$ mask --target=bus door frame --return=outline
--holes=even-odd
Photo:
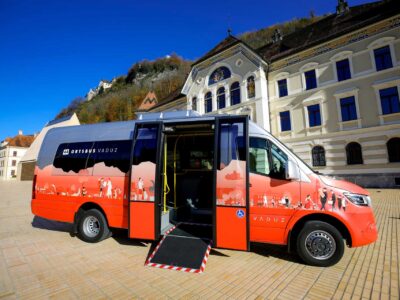
[[[145,121],[143,122],[136,122],[135,127],[133,131],[130,167],[128,182],[128,234],[129,238],[149,240],[157,240],[160,236],[160,221],[161,215],[160,208],[162,196],[162,192],[161,190],[163,181],[162,174],[162,168],[163,162],[162,158],[163,152],[164,136],[163,132],[164,124],[162,121]],[[140,128],[153,127],[158,126],[157,133],[157,142],[156,163],[154,193],[154,201],[140,201],[131,199],[131,187],[132,173],[133,157],[137,140],[138,132]],[[149,219],[147,224],[143,224],[144,220],[139,220],[138,224],[132,218],[132,211],[134,203],[149,205],[153,204],[153,220],[154,232],[151,234],[146,234],[133,232],[132,225],[136,225],[140,227],[143,225],[151,226]]]
[[[214,245],[218,248],[223,248],[241,250],[246,251],[250,251],[250,220],[249,189],[250,185],[249,176],[249,118],[246,114],[241,116],[215,116],[215,131],[214,154],[214,162],[213,203],[213,239]],[[246,175],[245,183],[246,181],[246,201],[245,206],[223,206],[217,204],[217,174],[220,149],[220,132],[219,128],[221,124],[228,123],[233,123],[236,122],[243,122],[243,135],[245,143],[245,150],[246,166],[245,171]],[[239,247],[237,242],[229,243],[219,241],[218,236],[221,238],[221,230],[216,227],[220,225],[218,222],[220,207],[233,210],[237,213],[245,207],[245,230],[245,240]],[[231,236],[236,234],[230,233],[228,226],[223,226],[225,227],[222,231],[223,235]]]

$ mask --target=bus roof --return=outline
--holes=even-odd
[[[49,130],[44,139],[38,157],[38,166],[42,168],[52,163],[56,152],[60,144],[66,143],[85,142],[121,140],[128,140],[133,138],[133,131],[137,122],[141,122],[162,121],[166,123],[185,122],[212,121],[218,116],[225,116],[223,115],[209,115],[203,116],[196,112],[192,111],[175,111],[171,112],[151,113],[139,113],[137,120],[116,122],[90,124],[55,128]],[[261,133],[265,134],[265,131],[252,122],[249,123],[250,133]]]

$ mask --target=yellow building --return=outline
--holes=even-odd
[[[299,157],[322,173],[345,178],[367,187],[389,187],[400,186],[400,7],[396,1],[382,1],[351,7],[344,0],[339,0],[335,12],[308,26],[284,37],[277,31],[270,42],[258,49],[253,49],[240,40],[230,35],[194,64],[182,91],[187,97],[187,107],[204,114],[226,113],[233,114],[248,114],[251,119],[286,143]]]

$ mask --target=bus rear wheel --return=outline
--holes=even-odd
[[[78,235],[81,240],[91,243],[95,243],[103,240],[108,237],[110,233],[105,216],[97,209],[90,209],[83,212],[78,224]]]
[[[320,221],[307,221],[297,237],[297,252],[302,260],[309,265],[324,267],[332,266],[337,263],[342,257],[344,253],[344,241],[342,236],[336,228],[330,224]]]

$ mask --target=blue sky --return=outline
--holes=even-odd
[[[232,28],[234,34],[262,28],[270,25],[297,17],[308,16],[312,9],[317,15],[335,11],[336,0],[236,1],[180,1],[88,0],[53,1],[35,0],[0,0],[0,101],[1,105],[0,124],[0,141],[9,136],[14,136],[20,128],[27,134],[37,132],[76,96],[84,96],[91,87],[95,87],[101,79],[111,79],[116,76],[126,74],[130,66],[137,61],[145,58],[150,59],[161,57],[174,52],[188,59],[198,58],[225,37],[228,27]],[[351,6],[367,2],[360,0],[349,0]]]

